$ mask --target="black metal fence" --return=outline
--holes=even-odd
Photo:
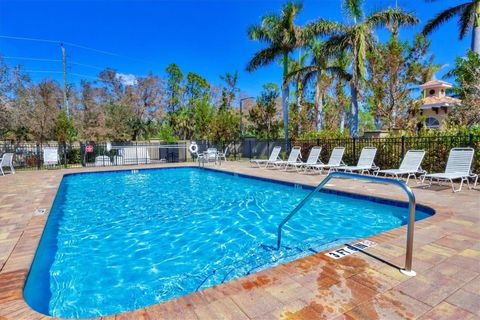
[[[301,146],[302,159],[306,160],[310,149],[314,146],[322,146],[321,161],[326,163],[334,147],[345,147],[344,161],[348,164],[356,164],[360,153],[363,147],[372,146],[377,148],[377,154],[375,160],[375,164],[381,168],[398,168],[403,157],[409,149],[425,150],[426,154],[421,167],[429,172],[442,172],[445,168],[446,163],[450,149],[457,147],[471,147],[475,149],[475,154],[473,168],[476,172],[480,172],[480,135],[471,135],[419,137],[370,138],[362,138],[354,139],[350,138],[330,139],[302,140],[290,141],[288,148],[292,146]],[[210,147],[214,146],[220,149],[228,148],[228,154],[234,159],[247,158],[245,159],[267,158],[275,146],[281,146],[283,151],[283,157],[287,157],[287,154],[283,140],[259,140],[252,138],[248,138],[241,141],[223,144],[215,143],[205,143],[205,147]]]
[[[158,142],[92,143],[80,143],[68,144],[46,143],[40,144],[7,142],[0,142],[0,154],[7,152],[15,153],[14,164],[17,169],[73,168],[77,167],[131,165],[170,162],[184,162],[192,160],[192,156],[188,149],[190,142],[186,141],[170,144]],[[310,150],[313,146],[322,146],[321,160],[326,163],[333,148],[340,146],[345,147],[344,161],[349,164],[355,164],[363,147],[370,146],[378,147],[375,164],[381,168],[394,168],[398,167],[406,151],[410,149],[418,149],[427,151],[422,166],[427,172],[440,172],[444,170],[450,149],[457,147],[472,147],[476,150],[473,167],[475,172],[480,172],[480,135],[465,135],[421,137],[369,138],[354,139],[350,138],[332,139],[302,140],[290,141],[288,148],[292,146],[300,146],[302,151],[302,159],[306,159]],[[209,147],[214,147],[222,151],[227,151],[227,157],[233,160],[246,159],[267,158],[275,146],[281,146],[283,151],[283,158],[287,155],[283,140],[261,140],[253,138],[246,138],[241,140],[227,143],[218,143],[210,141],[197,141],[199,152],[203,152]]]
[[[33,143],[17,143],[4,141],[0,143],[0,154],[7,153],[14,153],[14,165],[16,169],[49,169],[103,166],[131,165],[161,163],[170,162],[184,162],[188,160],[187,144],[185,142],[172,144],[161,143],[139,142],[105,143],[72,143],[74,144],[44,143],[39,144]]]

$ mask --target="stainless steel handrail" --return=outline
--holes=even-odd
[[[407,229],[406,258],[404,269],[399,270],[403,273],[409,276],[415,276],[416,274],[412,269],[413,242],[414,230],[416,201],[414,193],[408,185],[402,181],[391,179],[373,176],[360,175],[356,174],[340,172],[332,172],[308,195],[293,209],[287,217],[282,220],[278,227],[277,250],[280,248],[283,226],[316,194],[333,178],[341,178],[363,180],[386,184],[391,184],[399,186],[405,191],[408,196],[409,202],[409,217]]]

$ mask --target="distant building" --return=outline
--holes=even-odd
[[[423,91],[423,98],[417,101],[420,106],[420,115],[425,116],[425,126],[429,129],[436,129],[441,128],[443,120],[452,109],[461,102],[461,100],[453,97],[446,96],[446,90],[452,87],[450,83],[438,80],[431,80],[419,86]]]

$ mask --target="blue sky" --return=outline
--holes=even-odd
[[[278,11],[284,1],[255,0],[145,1],[24,1],[0,0],[0,35],[60,40],[111,52],[118,55],[107,55],[75,47],[67,47],[70,72],[94,77],[100,70],[72,63],[86,64],[101,68],[110,67],[124,74],[144,75],[150,71],[162,75],[168,63],[177,63],[184,72],[193,71],[205,76],[211,83],[220,84],[219,75],[239,70],[239,85],[242,91],[255,95],[261,90],[263,84],[269,82],[280,83],[281,69],[277,63],[252,73],[245,72],[245,66],[254,53],[263,45],[247,39],[246,30],[249,25],[259,22],[263,14]],[[470,44],[470,35],[463,41],[458,40],[456,21],[452,21],[439,29],[431,36],[432,44],[431,49],[438,63],[446,65],[436,77],[441,77],[454,62],[455,57],[464,55]],[[58,44],[16,40],[0,38],[0,54],[7,57],[24,57],[56,60],[61,58],[61,52]],[[419,26],[401,30],[401,38],[412,39],[414,34],[420,30],[425,22],[440,10],[467,1],[463,0],[446,0],[427,3],[422,0],[398,0],[399,5],[416,14],[422,20]],[[340,0],[304,0],[304,9],[297,22],[302,24],[320,17],[343,22]],[[7,65],[23,64],[25,70],[62,71],[61,63],[55,62],[6,59]],[[394,0],[367,0],[367,11],[396,4]],[[61,73],[31,73],[32,79],[37,80],[47,76],[61,81]],[[71,75],[68,81],[77,82],[81,78]],[[386,32],[380,32],[381,39]]]

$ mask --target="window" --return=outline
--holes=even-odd
[[[425,121],[425,124],[427,128],[431,128],[432,129],[441,127],[439,122],[436,118],[432,117],[427,117]]]
[[[435,90],[433,89],[432,88],[429,92],[430,95],[434,95],[435,94]]]

